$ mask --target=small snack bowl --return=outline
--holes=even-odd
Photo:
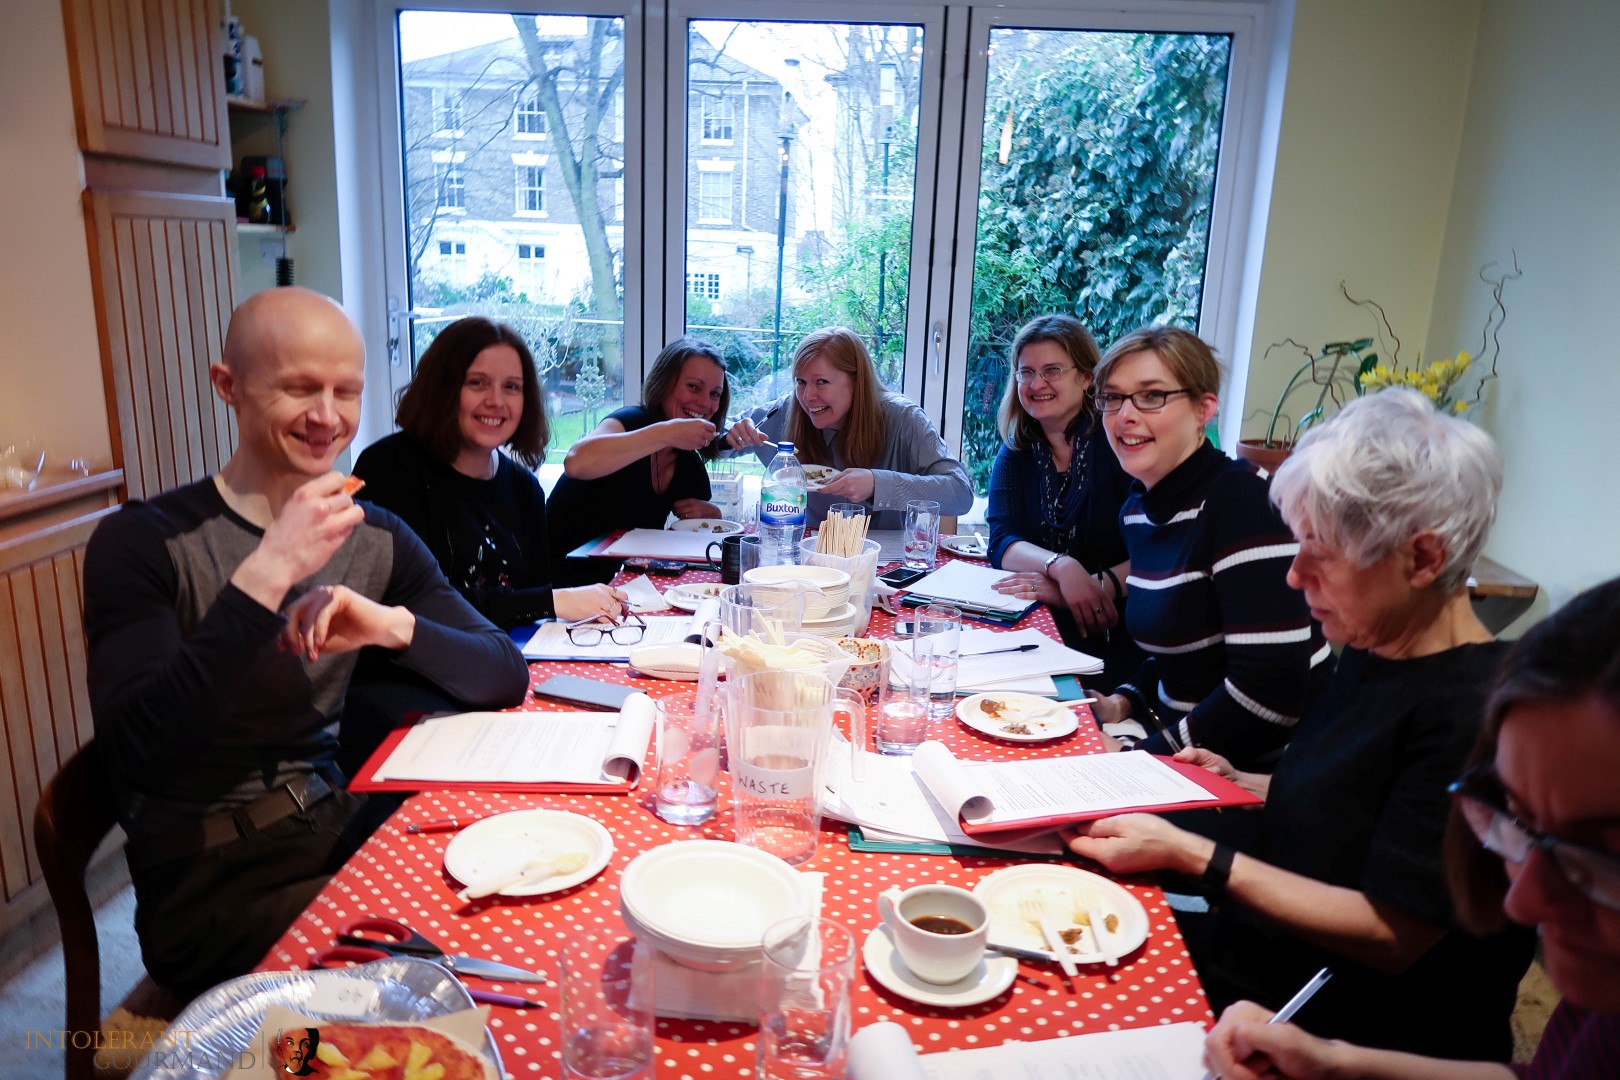
[[[836,645],[856,658],[840,682],[840,686],[862,694],[869,694],[875,691],[885,679],[889,666],[892,647],[889,642],[875,639],[845,637],[837,640]]]

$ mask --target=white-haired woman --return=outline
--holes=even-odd
[[[1273,775],[1242,774],[1208,750],[1188,749],[1176,756],[1224,774],[1266,798],[1253,830],[1231,829],[1233,814],[1196,822],[1205,837],[1152,815],[1124,815],[1092,823],[1071,840],[1071,849],[1122,873],[1167,870],[1201,879],[1213,902],[1210,917],[1183,921],[1183,929],[1214,1008],[1245,997],[1275,1010],[1322,965],[1335,976],[1299,1015],[1302,1026],[1327,1037],[1445,1057],[1505,1061],[1511,1048],[1508,1020],[1533,942],[1524,934],[1478,939],[1456,929],[1440,863],[1449,783],[1462,769],[1480,723],[1485,692],[1503,650],[1474,616],[1464,582],[1492,523],[1501,482],[1501,458],[1490,436],[1466,422],[1439,414],[1418,393],[1401,389],[1358,400],[1307,436],[1274,478],[1270,494],[1301,544],[1288,574],[1331,640],[1345,645],[1331,691],[1307,713]]]

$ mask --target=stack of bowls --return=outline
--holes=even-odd
[[[843,638],[855,634],[856,625],[862,614],[860,607],[851,601],[822,619],[812,619],[807,617],[801,624],[801,628],[804,633],[827,638]]]
[[[778,857],[737,843],[696,840],[667,844],[642,853],[625,866],[620,884],[621,914],[632,931],[681,964],[704,971],[730,971],[759,961],[764,931],[774,922],[805,910],[805,882],[794,869]]]
[[[833,619],[842,619],[849,604],[851,579],[847,572],[835,568],[818,566],[780,565],[753,568],[744,573],[743,580],[768,594],[780,594],[780,602],[784,602],[797,591],[806,591],[804,618],[807,630],[810,623],[825,623]]]

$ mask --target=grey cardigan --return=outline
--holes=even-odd
[[[907,501],[921,499],[938,501],[942,515],[960,515],[971,509],[975,495],[962,463],[951,457],[942,439],[922,408],[892,391],[881,396],[880,405],[886,438],[880,460],[871,467],[874,477],[874,494],[869,503],[875,518],[871,529],[901,529]],[[751,420],[771,441],[779,441],[786,437],[793,399],[790,394],[773,403],[753,409],[738,418]],[[825,518],[830,504],[850,500],[812,492],[809,496],[807,525],[819,524]],[[836,428],[821,431],[831,466],[841,469],[849,467],[834,446]],[[767,465],[778,451],[762,445],[751,450]]]

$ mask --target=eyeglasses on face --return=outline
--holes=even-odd
[[[640,643],[646,631],[646,623],[637,615],[630,612],[622,623],[613,624],[596,617],[569,624],[565,628],[568,638],[573,644],[584,647],[598,645],[605,636],[614,644],[629,645]]]
[[[1523,865],[1535,849],[1540,848],[1570,886],[1595,903],[1620,912],[1620,857],[1543,833],[1529,826],[1508,809],[1504,792],[1492,766],[1488,763],[1471,769],[1447,788],[1464,819],[1484,847],[1515,865]]]
[[[1059,365],[1055,364],[1036,369],[1025,367],[1020,367],[1015,370],[1015,379],[1018,384],[1027,386],[1034,382],[1037,378],[1049,384],[1054,384],[1063,377],[1065,373],[1078,370],[1074,365]]]
[[[1138,412],[1156,412],[1162,410],[1171,398],[1180,394],[1194,395],[1194,390],[1180,388],[1171,390],[1151,389],[1138,391],[1128,394],[1108,392],[1098,392],[1093,396],[1098,408],[1103,414],[1111,414],[1119,411],[1128,399]]]

